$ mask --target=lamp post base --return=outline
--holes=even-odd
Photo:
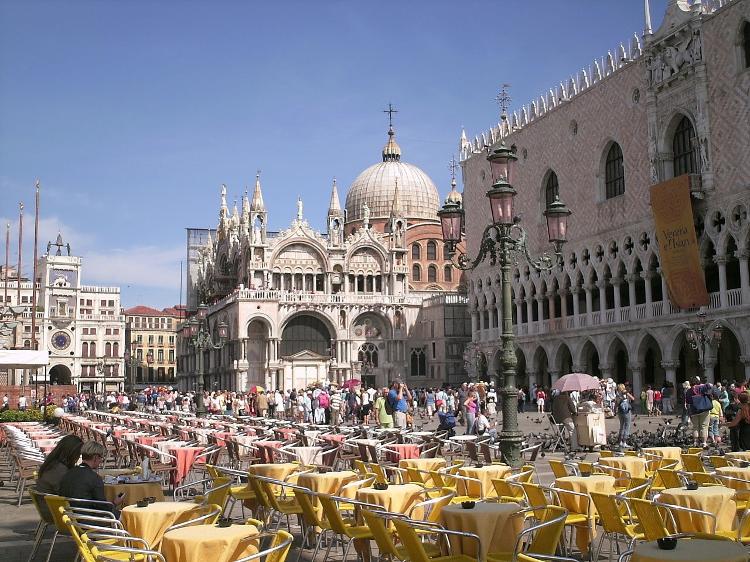
[[[523,464],[523,460],[521,457],[521,452],[523,437],[523,433],[519,431],[502,431],[499,435],[499,445],[501,453],[501,457],[507,464],[513,468],[520,468]]]
[[[204,416],[207,412],[204,402],[203,385],[199,383],[197,392],[195,397],[196,405],[196,410],[195,412],[198,417]]]

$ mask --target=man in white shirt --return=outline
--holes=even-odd
[[[21,411],[25,411],[27,408],[27,399],[25,395],[21,395],[19,398],[18,403],[18,409]]]

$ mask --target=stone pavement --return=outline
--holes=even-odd
[[[0,469],[0,479],[6,483],[0,490],[0,559],[4,562],[19,562],[27,560],[30,553],[38,517],[27,495],[20,507],[16,507],[16,498],[15,487],[8,482],[9,478],[8,466],[2,465]],[[71,539],[62,535],[56,542],[51,560],[55,562],[72,562],[77,554]],[[528,413],[519,416],[519,424],[523,433],[539,433],[547,430],[546,416]],[[556,453],[537,460],[537,471],[542,483],[549,484],[553,480],[549,465],[545,462],[545,458],[562,458],[562,454]],[[44,560],[49,549],[53,530],[48,530],[45,538],[34,560]],[[648,425],[653,429],[657,428],[660,422],[658,418],[637,417],[638,429],[643,429],[642,424]],[[425,429],[433,429],[436,425],[435,421],[422,420],[417,416],[416,425],[423,425]],[[618,425],[617,419],[607,420],[607,432],[617,430]],[[296,560],[296,547],[287,559]],[[587,458],[593,460],[597,458],[597,454],[588,454]],[[463,427],[457,426],[457,434],[463,433]],[[303,559],[309,559],[310,552],[303,554]],[[543,418],[543,423],[534,423]]]

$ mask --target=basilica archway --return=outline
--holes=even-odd
[[[248,363],[248,383],[253,384],[264,384],[266,375],[268,343],[270,332],[269,327],[265,320],[259,319],[253,319],[249,324],[247,330],[246,358]]]
[[[66,366],[61,364],[58,364],[51,368],[49,372],[49,378],[50,384],[55,385],[70,385],[71,383],[72,377],[70,369]]]
[[[328,363],[332,355],[332,335],[335,331],[330,323],[314,313],[305,312],[294,316],[284,325],[281,333],[280,356],[284,363],[284,387],[301,389],[312,383],[326,379],[328,374]]]
[[[722,331],[721,343],[715,353],[716,357],[716,361],[714,369],[715,381],[726,381],[727,383],[745,381],[745,375],[744,366],[740,359],[742,350],[739,342],[733,331],[724,325]]]

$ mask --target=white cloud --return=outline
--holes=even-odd
[[[123,287],[127,285],[179,290],[180,284],[180,261],[185,259],[185,248],[181,246],[166,248],[151,246],[142,246],[123,249],[116,249],[103,253],[96,251],[87,252],[83,257],[83,279],[86,284],[111,284]]]

